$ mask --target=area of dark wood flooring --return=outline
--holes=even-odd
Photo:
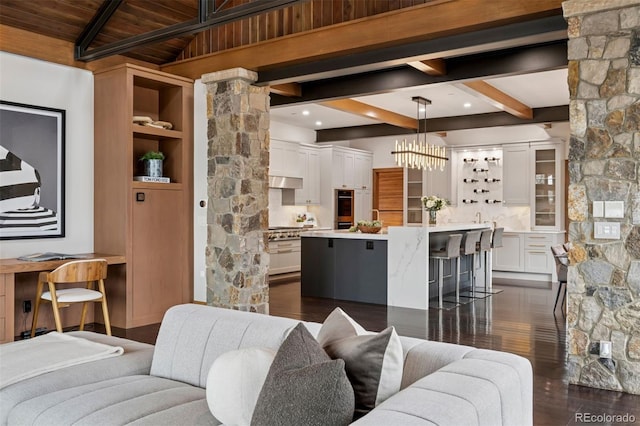
[[[568,425],[581,424],[576,417],[577,413],[617,415],[629,414],[635,416],[636,424],[640,423],[640,396],[567,384],[565,363],[566,353],[566,329],[565,320],[559,308],[555,316],[552,312],[556,289],[501,285],[493,287],[501,288],[503,292],[451,310],[441,311],[433,309],[426,311],[326,299],[301,297],[299,281],[292,281],[270,286],[270,314],[307,321],[322,322],[335,307],[340,307],[367,329],[377,331],[393,325],[399,334],[408,336],[515,353],[529,359],[532,364],[534,373],[534,425]],[[127,330],[115,329],[113,334],[153,344],[160,326],[154,325]]]

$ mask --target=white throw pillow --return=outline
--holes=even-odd
[[[264,348],[245,348],[227,352],[219,356],[213,363],[209,371],[206,384],[206,399],[211,412],[217,420],[226,425],[249,425],[260,393],[275,355],[274,351]]]
[[[354,389],[356,402],[355,418],[359,418],[388,398],[400,390],[403,372],[404,357],[401,340],[392,326],[378,333],[368,332],[338,307],[325,320],[318,334],[317,340],[330,357],[334,359],[339,358],[345,360],[345,368],[348,377]]]

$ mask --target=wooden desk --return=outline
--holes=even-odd
[[[20,273],[50,271],[65,263],[76,259],[59,260],[39,262],[30,262],[13,258],[9,259],[0,259],[0,343],[12,342],[14,338],[15,300],[15,275]],[[121,255],[113,255],[97,253],[91,253],[87,254],[81,254],[87,258],[101,258],[106,259],[109,265],[121,264],[125,264],[125,256]]]

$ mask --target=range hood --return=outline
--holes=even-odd
[[[302,189],[303,185],[303,178],[280,176],[271,176],[270,174],[269,179],[269,188],[290,189]]]

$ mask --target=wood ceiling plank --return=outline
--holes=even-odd
[[[441,58],[436,59],[426,60],[422,61],[408,62],[408,66],[409,65],[429,75],[436,76],[442,76],[447,74],[446,69],[446,64],[445,60]]]
[[[497,0],[489,2],[474,0],[437,0],[426,4],[377,15],[363,19],[283,37],[252,45],[185,60],[162,66],[163,71],[198,79],[203,74],[230,68],[242,67],[256,71],[282,65],[348,54],[352,52],[371,50],[384,46],[394,45],[421,40],[434,39],[439,37],[467,32],[561,13],[562,0],[538,0],[534,2],[515,2],[511,0]]]
[[[485,100],[492,105],[519,118],[532,120],[533,116],[533,109],[507,94],[501,91],[485,81],[481,80],[474,81],[462,83],[459,87],[468,92]],[[472,90],[471,91],[464,89],[465,87]]]
[[[373,106],[351,99],[341,99],[339,100],[332,100],[319,103],[320,105],[361,116],[403,128],[414,129],[418,129],[418,120],[380,108]]]

